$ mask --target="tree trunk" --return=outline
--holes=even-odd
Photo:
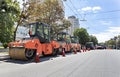
[[[19,24],[17,24],[17,25],[14,32],[14,42],[16,39],[16,34]]]
[[[18,27],[22,22],[21,17],[17,23],[17,25],[14,32],[14,42],[16,39],[16,34]]]

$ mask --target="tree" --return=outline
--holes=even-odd
[[[37,21],[44,22],[50,25],[51,25],[57,21],[62,20],[64,18],[63,9],[60,5],[58,1],[59,0],[45,0],[44,3],[37,3],[33,2],[29,5],[32,7],[29,7],[29,11],[33,13],[32,14],[30,18],[28,18],[32,21]],[[34,10],[33,12],[33,7],[35,7]]]
[[[116,41],[113,39],[111,39],[105,42],[107,46],[111,48],[115,48],[116,44]]]
[[[13,34],[14,24],[17,19],[17,14],[19,14],[19,10],[20,10],[18,2],[10,0],[1,0],[0,3],[0,41],[6,49],[7,45],[7,43],[13,40],[12,35],[13,37]]]
[[[21,26],[19,25],[25,23],[38,22],[42,22],[47,24],[51,26],[52,28],[52,32],[51,30],[52,35],[54,35],[59,31],[63,30],[67,28],[71,25],[70,22],[65,19],[62,18],[64,18],[64,14],[63,9],[60,5],[58,1],[59,0],[44,0],[43,2],[41,1],[37,2],[35,1],[29,2],[25,2],[25,0],[23,0],[23,7],[21,11],[19,16],[17,17],[19,17],[17,23],[17,25],[14,32],[14,41],[16,37],[16,33],[18,26]],[[58,24],[58,22],[62,22],[62,24]]]
[[[51,34],[54,35],[53,38],[56,37],[56,34],[64,30],[64,29],[68,29],[69,28],[71,24],[70,21],[69,21],[65,19],[63,19],[62,22],[57,21],[61,24],[58,24],[57,22],[52,25],[52,29]]]
[[[27,11],[30,6],[29,7],[29,3],[24,0],[23,1],[23,5],[22,9],[21,9],[19,14],[17,14],[17,18],[18,16],[16,23],[16,27],[15,28],[13,38],[15,42],[16,39],[16,33],[19,26],[24,23],[27,18],[28,18],[30,14],[31,13]]]
[[[92,42],[93,42],[94,46],[99,43],[98,42],[98,41],[96,37],[92,35],[89,36],[89,41]]]
[[[120,49],[120,35],[118,35],[117,47]]]
[[[86,29],[82,28],[78,28],[80,29],[76,29],[73,34],[75,35],[73,36],[78,36],[79,38],[79,43],[81,43],[83,45],[87,44],[85,43],[89,41],[89,35]]]
[[[43,22],[50,25],[52,29],[52,35],[56,35],[58,32],[68,28],[71,24],[69,21],[64,18],[64,13],[63,9],[60,5],[58,1],[59,0],[46,0],[42,3],[38,3],[32,2],[30,3],[30,7],[28,9],[29,12],[31,13],[29,19],[28,17],[28,22],[34,22],[38,21],[39,22]],[[32,8],[35,7],[34,9]]]

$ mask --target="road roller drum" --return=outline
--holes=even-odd
[[[26,49],[23,47],[12,47],[10,48],[9,49],[9,54],[10,58],[15,59],[26,60],[30,60],[34,58],[35,56],[35,50],[33,49]]]
[[[9,54],[10,58],[15,59],[27,60],[27,59],[25,55],[25,48],[23,47],[13,47],[9,48]]]

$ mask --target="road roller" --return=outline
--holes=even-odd
[[[71,45],[73,49],[73,51],[81,52],[81,45],[79,43],[78,37],[74,36],[70,36],[71,41]]]
[[[57,41],[53,40],[51,40],[50,31],[51,30],[50,26],[44,23],[38,22],[34,22],[36,23],[31,23],[23,25],[23,26],[27,26],[28,30],[29,28],[28,34],[29,32],[29,38],[24,38],[20,40],[17,40],[13,42],[11,42],[8,44],[9,48],[9,55],[11,59],[27,60],[31,60],[35,59],[36,56],[40,56],[39,57],[42,55],[57,55],[59,51],[60,45]]]
[[[60,45],[59,51],[62,52],[62,51],[67,52],[71,52],[72,48],[71,49],[70,36],[67,32],[60,32],[58,33],[57,34],[57,41]]]

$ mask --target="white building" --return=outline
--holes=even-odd
[[[21,40],[19,39],[30,37],[29,35],[29,31],[28,28],[21,26],[19,26],[16,33],[16,40]]]
[[[71,23],[72,25],[68,28],[67,32],[71,35],[73,35],[74,30],[78,28],[80,28],[79,19],[74,16],[69,16],[68,19]]]

